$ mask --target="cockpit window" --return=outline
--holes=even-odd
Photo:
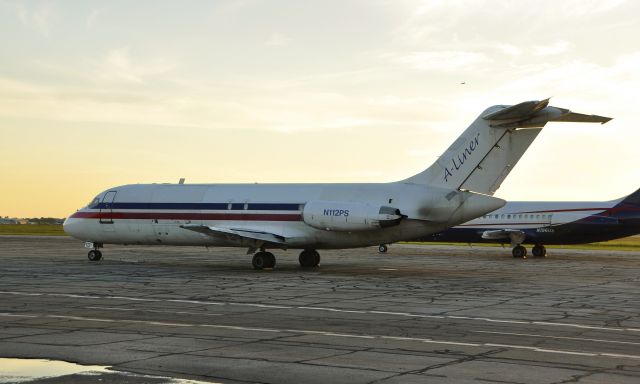
[[[99,203],[99,197],[97,196],[85,207],[88,208],[92,208],[96,207]]]

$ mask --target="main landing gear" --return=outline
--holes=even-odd
[[[305,249],[300,253],[299,258],[299,262],[302,268],[310,268],[317,267],[320,262],[320,255],[316,250],[312,249]]]
[[[526,258],[527,253],[527,249],[524,246],[520,245],[516,245],[512,250],[512,254],[514,258]]]
[[[514,258],[527,258],[527,249],[521,245],[517,245],[512,249],[512,254]],[[546,257],[546,248],[540,244],[536,244],[532,249],[532,253],[534,257]]]
[[[274,268],[276,263],[276,259],[274,255],[270,252],[263,251],[259,251],[253,256],[252,263],[253,267],[257,270],[261,270],[267,268]]]
[[[276,259],[274,255],[270,252],[262,250],[253,255],[252,264],[255,270],[260,270],[274,268],[276,263]],[[313,268],[318,266],[320,262],[320,255],[316,250],[312,249],[305,249],[300,253],[299,260],[301,267],[306,268]]]
[[[385,244],[381,244],[378,249],[379,253],[386,253],[388,250],[388,246]]]
[[[543,245],[539,244],[536,244],[532,249],[532,253],[534,257],[546,257],[546,249]]]

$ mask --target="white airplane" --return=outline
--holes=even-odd
[[[438,233],[419,239],[421,241],[457,242],[466,243],[490,242],[495,243],[511,243],[513,257],[526,258],[527,250],[522,244],[533,244],[532,253],[534,257],[546,257],[546,249],[544,244],[582,244],[616,239],[640,233],[640,189],[632,194],[618,200],[599,202],[509,202],[503,207],[495,211],[470,221]]]
[[[64,224],[65,232],[85,242],[90,260],[100,260],[102,255],[99,249],[105,244],[147,244],[248,247],[248,254],[255,252],[252,263],[255,269],[272,268],[275,264],[275,256],[266,249],[303,249],[298,259],[302,267],[316,267],[321,260],[317,249],[338,249],[362,247],[413,239],[435,233],[493,211],[503,206],[506,201],[491,196],[548,121],[606,122],[611,119],[601,116],[577,114],[565,109],[548,106],[548,100],[523,102],[512,106],[496,105],[485,110],[442,155],[436,162],[424,171],[404,180],[390,183],[348,184],[139,184],[110,188],[100,193],[86,206],[69,217]]]

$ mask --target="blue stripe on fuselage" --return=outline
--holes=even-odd
[[[119,202],[113,203],[101,203],[88,208],[95,209],[127,209],[134,210],[136,209],[145,210],[228,210],[229,203],[141,203]],[[300,211],[300,204],[284,203],[248,203],[247,210],[291,211]],[[232,203],[230,210],[244,210],[245,203]]]

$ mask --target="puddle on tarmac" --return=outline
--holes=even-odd
[[[100,382],[99,376],[104,375],[120,375],[136,382],[135,378],[141,379],[140,383],[147,382],[151,379],[153,383],[180,384],[211,384],[211,382],[179,379],[155,376],[139,375],[133,373],[111,370],[107,366],[87,365],[82,365],[61,361],[37,359],[0,358],[0,384],[15,383],[28,383],[37,380],[49,378],[53,378],[75,374],[96,376],[96,382]]]

